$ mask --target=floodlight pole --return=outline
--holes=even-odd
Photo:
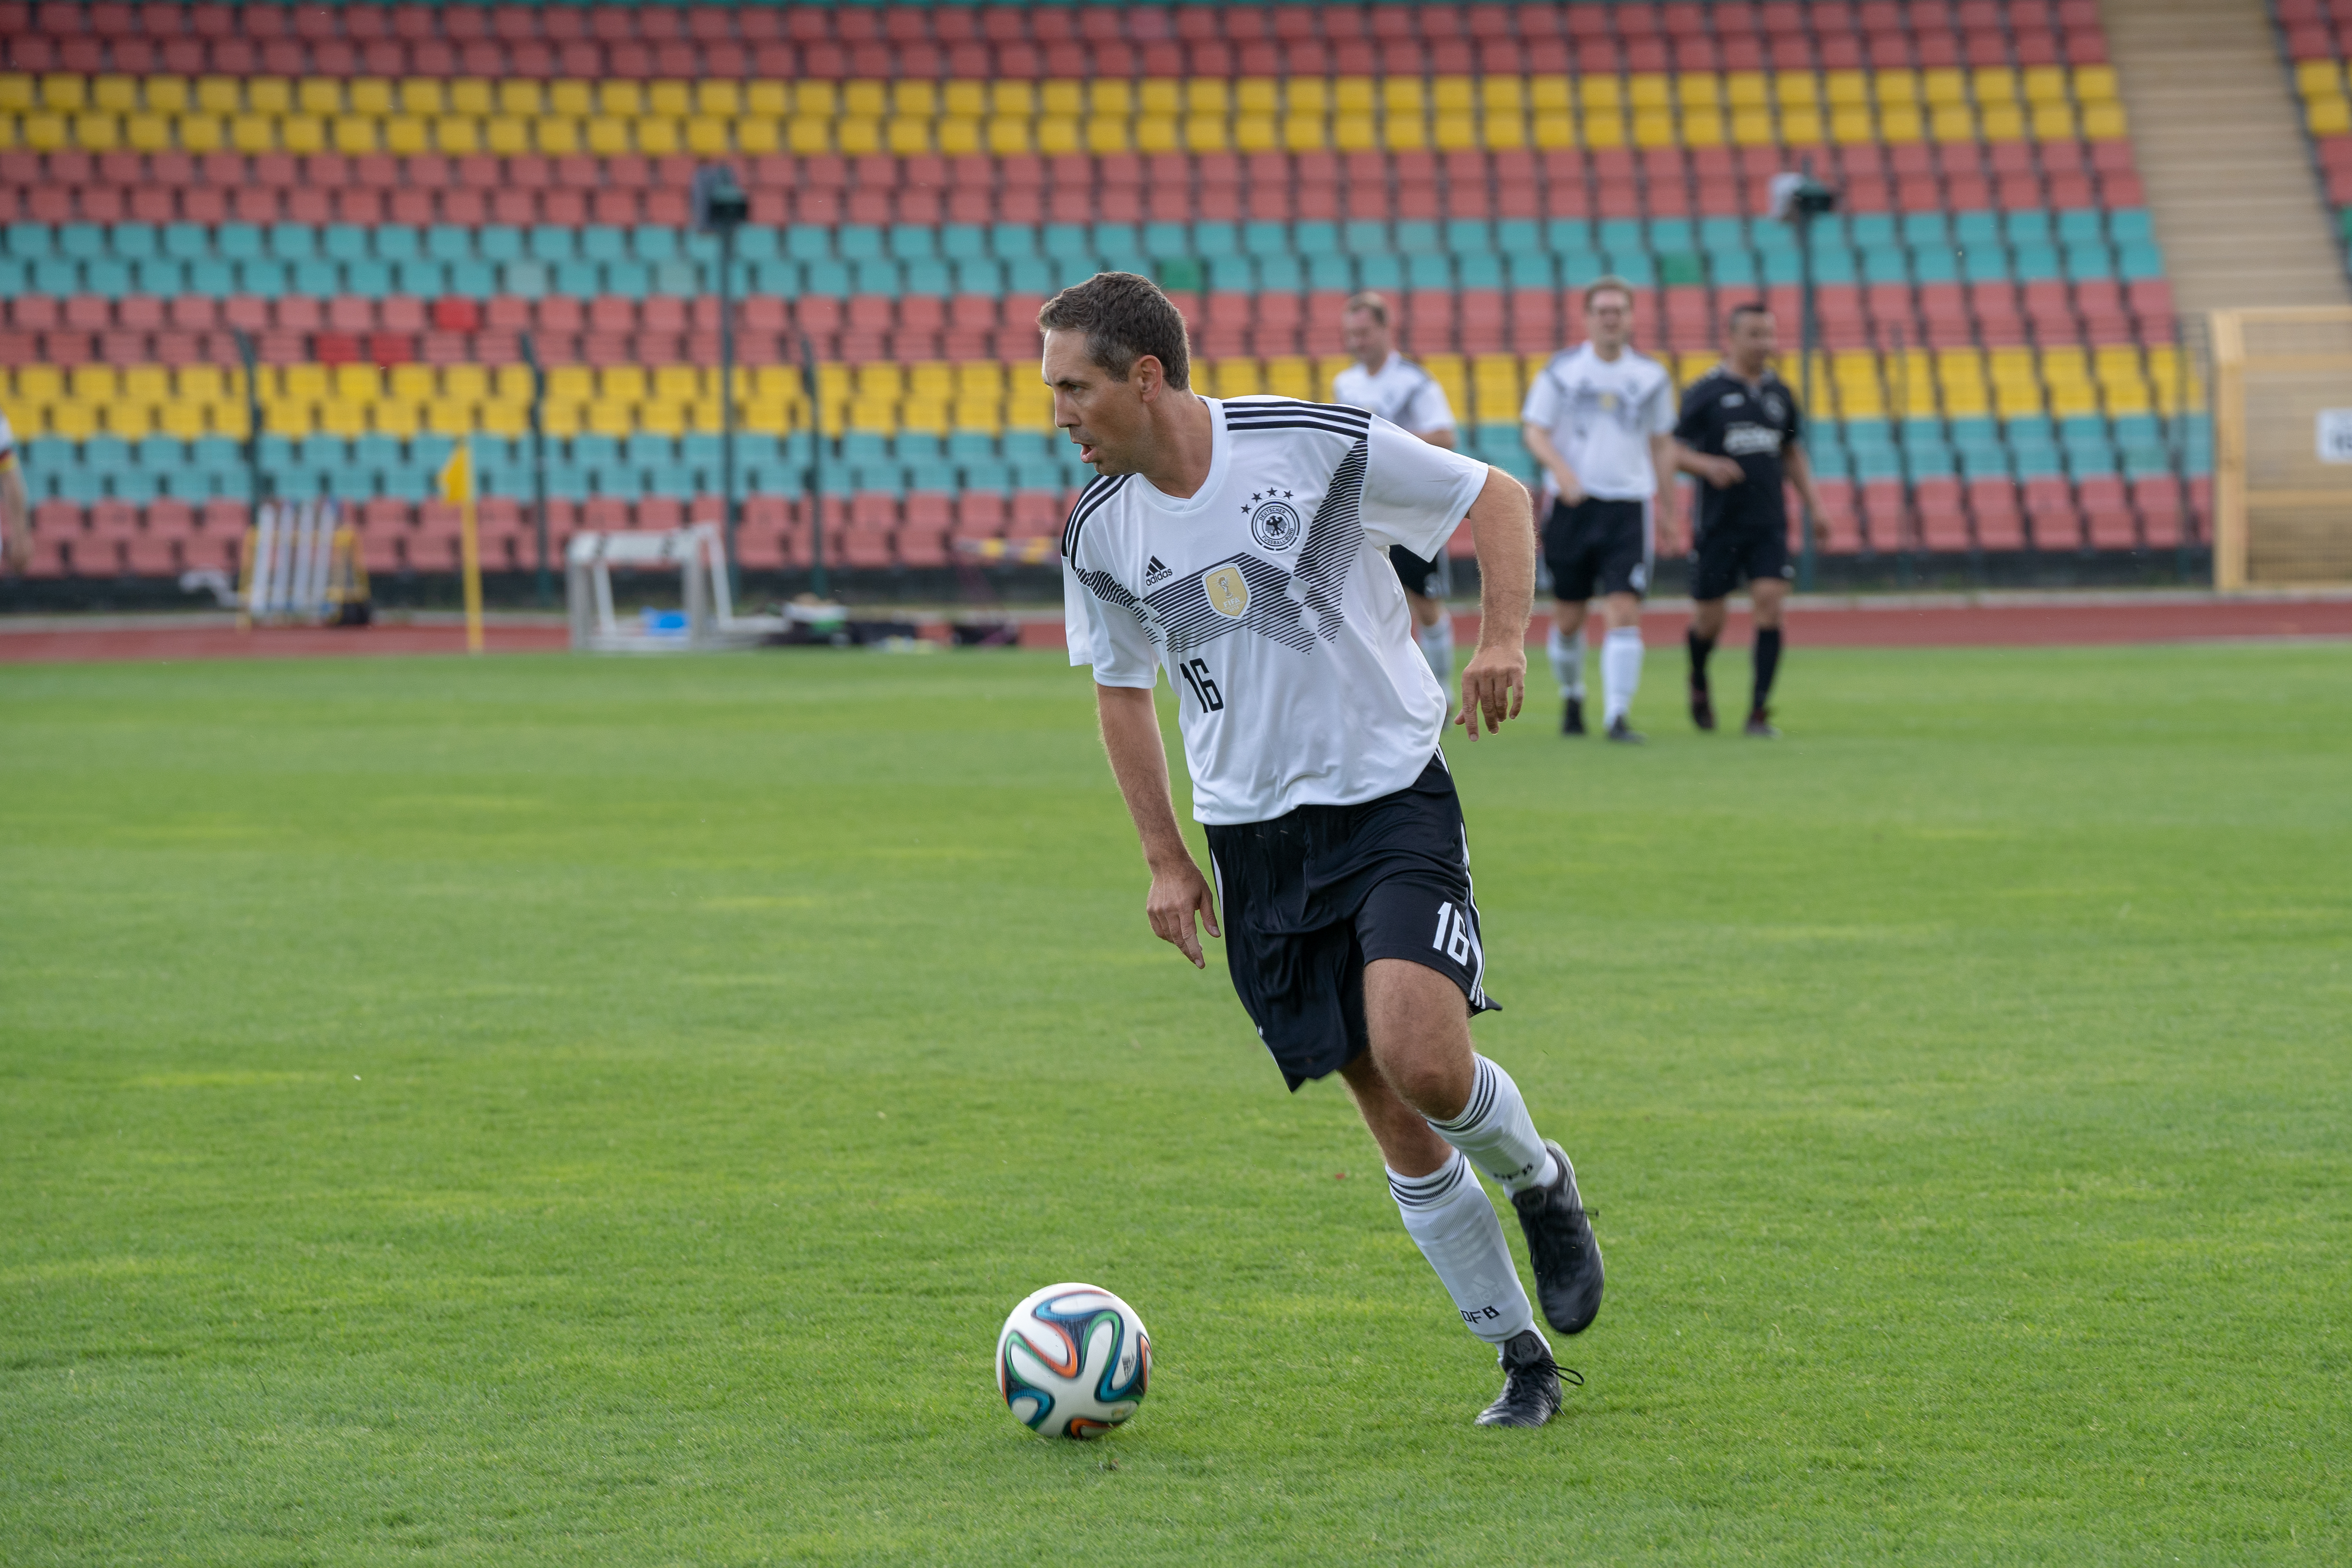
[[[805,332],[799,335],[800,358],[805,402],[808,408],[811,440],[808,461],[804,468],[804,500],[811,524],[812,563],[812,591],[820,601],[826,597],[828,585],[824,552],[821,469],[824,436],[818,374],[813,344]]]
[[[536,550],[534,595],[537,605],[544,610],[551,602],[546,448],[543,414],[546,381],[545,372],[536,353],[532,334],[526,331],[520,335],[520,349],[533,381],[530,408],[530,429],[532,449]]]
[[[247,472],[249,509],[256,518],[265,501],[270,499],[268,481],[260,464],[258,441],[262,431],[262,414],[257,387],[257,370],[256,346],[250,333],[239,328],[233,332],[235,344],[245,374],[247,428],[242,452]]]

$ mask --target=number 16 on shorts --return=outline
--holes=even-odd
[[[1473,953],[1476,949],[1476,939],[1463,910],[1450,900],[1439,905],[1435,931],[1431,945],[1456,964],[1468,966]]]

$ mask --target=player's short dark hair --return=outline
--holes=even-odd
[[[1361,311],[1369,313],[1383,327],[1389,325],[1391,318],[1389,303],[1383,295],[1374,290],[1363,290],[1353,295],[1346,301],[1343,315]]]
[[[1089,359],[1118,379],[1126,380],[1137,360],[1148,354],[1160,360],[1167,385],[1181,390],[1189,388],[1189,359],[1186,325],[1181,311],[1151,279],[1128,272],[1104,272],[1061,290],[1044,304],[1036,318],[1041,330],[1085,331]]]
[[[1759,300],[1748,300],[1733,305],[1727,317],[1727,332],[1736,332],[1743,317],[1753,315],[1769,315],[1772,313],[1769,304]]]
[[[1628,280],[1619,275],[1604,274],[1588,284],[1582,293],[1582,303],[1589,311],[1594,296],[1605,291],[1618,291],[1625,297],[1629,308],[1633,304],[1634,289]]]

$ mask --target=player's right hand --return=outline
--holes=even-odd
[[[1188,854],[1181,862],[1155,868],[1147,900],[1147,915],[1155,935],[1177,947],[1199,970],[1206,967],[1195,921],[1196,913],[1211,937],[1221,937],[1213,889]]]
[[[1725,489],[1739,484],[1745,478],[1744,470],[1736,459],[1721,456],[1699,455],[1697,460],[1700,464],[1703,476],[1713,488]]]
[[[1575,473],[1563,469],[1552,469],[1551,476],[1557,495],[1561,503],[1571,508],[1580,505],[1586,497],[1580,481]]]

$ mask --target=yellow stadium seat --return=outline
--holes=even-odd
[[[159,412],[159,425],[164,434],[182,440],[198,439],[210,432],[210,421],[205,405],[192,401],[176,399],[163,405]]]
[[[144,79],[142,94],[143,107],[149,111],[161,114],[176,114],[186,109],[190,100],[188,83],[184,79],[175,75],[160,75]]]
[[[1580,133],[1583,143],[1595,148],[1621,147],[1626,144],[1625,122],[1622,111],[1613,106],[1603,108],[1588,107],[1580,120]]]
[[[2113,68],[2108,66],[2086,66],[2075,69],[2072,76],[2073,97],[2080,104],[2117,102],[2116,80]]]
[[[112,113],[95,110],[87,110],[73,117],[74,142],[85,150],[95,152],[112,151],[121,142],[121,122],[120,117]]]
[[[403,399],[394,398],[374,403],[368,411],[373,429],[379,434],[405,438],[418,434],[422,426],[422,412],[419,404]]]
[[[1419,114],[1405,115],[1391,114],[1385,121],[1385,143],[1393,150],[1423,150],[1430,145],[1426,121]]]
[[[341,82],[334,78],[315,77],[304,79],[295,86],[295,101],[301,112],[323,118],[331,118],[343,111],[344,100]]]
[[[546,112],[583,120],[598,111],[593,84],[579,79],[562,79],[547,83]],[[487,109],[476,109],[468,100],[467,83],[460,81],[452,85],[451,106],[460,112],[487,113]]]
[[[115,436],[126,440],[141,439],[152,433],[156,426],[153,405],[138,401],[119,401],[108,405],[105,411],[109,431]]]
[[[209,404],[226,399],[232,395],[229,376],[223,367],[213,365],[189,365],[181,367],[176,373],[174,380],[179,396],[184,400]]]
[[[1533,145],[1540,149],[1570,148],[1577,143],[1576,124],[1573,115],[1564,111],[1554,110],[1535,112],[1530,121],[1530,137]]]
[[[1496,150],[1522,148],[1528,145],[1526,116],[1517,111],[1494,110],[1485,115],[1481,122],[1480,134],[1486,146]]]
[[[1714,107],[1687,110],[1682,117],[1681,140],[1685,145],[1694,147],[1711,147],[1722,145],[1725,140],[1724,116]]]
[[[43,78],[41,83],[41,104],[55,112],[69,113],[80,110],[88,106],[88,79],[81,75],[69,73],[52,73]]]
[[[1093,116],[1128,118],[1135,112],[1135,94],[1130,83],[1118,78],[1099,78],[1087,84],[1087,109]]]
[[[236,114],[244,109],[245,101],[240,79],[233,77],[207,76],[197,79],[195,99],[198,107],[209,112],[226,116]]]
[[[1031,119],[1037,113],[1036,94],[1032,83],[1016,80],[999,80],[989,85],[989,108],[992,114],[998,117]]]
[[[495,100],[498,111],[507,116],[531,117],[546,112],[545,94],[540,81],[525,79],[509,79],[497,83]]]
[[[1815,108],[1821,100],[1815,80],[1810,73],[1779,73],[1770,79],[1773,99],[1785,110],[1800,107]]]
[[[2095,373],[2106,412],[2112,416],[2141,415],[2149,412],[2154,405],[2150,387],[2137,350],[2126,345],[2098,348],[2095,359]]]
[[[2309,59],[2298,62],[2294,72],[2297,92],[2306,100],[2340,95],[2343,89],[2343,73],[2340,61],[2330,59]]]
[[[305,154],[324,151],[327,145],[326,122],[314,116],[298,113],[287,115],[279,123],[279,140],[286,152]]]
[[[1182,83],[1170,79],[1147,79],[1138,87],[1137,108],[1139,113],[1176,117],[1184,112]]]
[[[585,138],[589,151],[599,156],[612,156],[625,154],[633,151],[628,121],[600,115],[588,120],[585,124]]]
[[[1264,361],[1262,374],[1265,390],[1272,395],[1312,401],[1319,395],[1310,362],[1302,356],[1274,356]]]
[[[1843,108],[1832,111],[1830,129],[1832,140],[1841,144],[1866,144],[1877,141],[1877,132],[1869,110],[1863,109]]]
[[[512,156],[533,151],[532,133],[535,123],[542,123],[510,115],[498,115],[490,118],[483,126],[483,137],[488,152],[504,156]],[[625,142],[611,151],[626,151]]]
[[[1883,109],[1879,117],[1879,132],[1881,139],[1889,143],[1918,142],[1926,135],[1921,113],[1916,107],[1898,106]]]
[[[1596,108],[1611,110],[1622,109],[1624,101],[1619,80],[1613,77],[1588,77],[1578,82],[1578,104],[1588,111]]]
[[[730,123],[726,119],[706,115],[697,115],[686,122],[685,138],[688,149],[700,158],[716,158],[724,156],[731,148]]]
[[[347,155],[357,155],[374,153],[378,145],[378,121],[373,118],[354,114],[338,116],[332,122],[333,142],[336,151]]]
[[[101,423],[98,406],[80,400],[66,400],[47,405],[47,428],[49,435],[66,439],[81,440],[100,434]]]
[[[178,146],[184,151],[198,153],[217,150],[226,143],[225,129],[218,116],[201,113],[189,113],[177,116],[173,125],[173,135]]]
[[[1223,114],[1195,113],[1187,116],[1183,123],[1187,148],[1195,152],[1216,152],[1228,150],[1227,121]]]
[[[259,76],[245,79],[245,101],[247,107],[257,112],[280,116],[295,111],[292,86],[285,78]]]
[[[1233,124],[1234,145],[1237,151],[1253,152],[1276,150],[1279,144],[1278,130],[1273,115],[1261,113],[1243,113],[1235,116]]]
[[[635,427],[647,432],[674,437],[686,433],[689,426],[689,409],[686,404],[656,398],[639,405]]]
[[[1378,123],[1371,114],[1363,112],[1343,112],[1334,116],[1331,124],[1332,143],[1338,150],[1349,152],[1377,150],[1380,146]]]
[[[807,80],[791,85],[790,113],[796,115],[830,117],[838,112],[839,105],[836,84],[824,80]]]
[[[1907,69],[1886,69],[1874,72],[1873,80],[1874,97],[1882,109],[1916,106],[1920,100],[1920,85],[1916,73]]]
[[[638,427],[636,405],[601,397],[586,406],[585,426],[591,433],[619,437],[634,434]]]
[[[383,123],[384,150],[396,155],[412,155],[431,151],[430,123],[421,117],[404,114],[390,116]]]
[[[2352,132],[2352,103],[2341,95],[2330,98],[2315,98],[2305,100],[2309,130],[2315,136],[2338,135]]]
[[[1732,115],[1729,127],[1732,142],[1741,146],[1768,146],[1776,144],[1777,135],[1774,119],[1769,110],[1759,108],[1736,110]]]
[[[1500,114],[1516,116],[1524,112],[1528,101],[1525,82],[1517,75],[1498,75],[1480,79],[1480,101],[1482,109],[1489,116]]]
[[[931,123],[929,119],[899,115],[888,119],[884,125],[884,143],[894,155],[908,156],[926,153],[932,150]]]
[[[1780,118],[1781,139],[1790,145],[1809,145],[1818,143],[1826,139],[1822,117],[1817,110],[1807,108],[1783,109]]]
[[[1391,119],[1402,116],[1417,118],[1425,112],[1426,103],[1422,80],[1416,77],[1390,77],[1381,82],[1381,94],[1383,110]]]
[[[446,115],[435,120],[432,124],[434,142],[437,151],[447,155],[464,155],[480,151],[482,140],[480,122],[470,117]],[[540,121],[541,129],[550,122]],[[542,143],[541,151],[549,151]]]
[[[1234,84],[1234,105],[1236,113],[1255,113],[1271,115],[1279,111],[1282,104],[1279,85],[1274,79],[1263,77],[1242,78]]]
[[[1473,150],[1480,145],[1479,129],[1476,116],[1467,111],[1437,113],[1433,118],[1432,145],[1442,151]]]
[[[1087,152],[1097,154],[1108,154],[1127,152],[1129,148],[1129,121],[1123,116],[1097,114],[1087,117],[1083,123],[1084,146]]]
[[[1059,115],[1044,115],[1035,121],[1036,149],[1041,154],[1049,155],[1073,153],[1081,151],[1079,122],[1075,119]]]
[[[772,153],[779,151],[781,125],[776,120],[763,118],[748,118],[732,122],[737,151],[751,155]]]
[[[318,407],[317,426],[327,434],[349,438],[368,434],[371,428],[368,406],[340,398],[331,398]]]
[[[597,82],[595,89],[597,109],[604,115],[618,118],[632,118],[645,111],[644,92],[639,83],[626,79],[608,79]]]
[[[1766,108],[1771,101],[1770,83],[1765,73],[1759,71],[1734,71],[1726,74],[1724,80],[1723,102],[1736,110]]]
[[[382,119],[395,111],[392,82],[381,78],[355,78],[348,85],[347,97],[349,111]]]
[[[1430,84],[1429,104],[1435,112],[1473,112],[1478,104],[1475,79],[1465,76],[1449,75],[1433,78]]]
[[[1367,77],[1341,77],[1334,79],[1332,85],[1332,108],[1336,112],[1368,113],[1375,111],[1379,106],[1379,92],[1373,79]]]
[[[68,377],[67,385],[74,398],[97,404],[111,401],[122,395],[121,374],[115,367],[102,364],[89,364],[75,367]]]
[[[1964,104],[1969,101],[1968,73],[1957,68],[1929,68],[1919,75],[1919,100],[1932,109],[1957,104]]]
[[[1825,100],[1833,110],[1866,107],[1872,101],[1869,74],[1858,70],[1842,69],[1824,72]]]
[[[231,143],[237,151],[250,154],[275,151],[277,147],[277,121],[269,116],[257,113],[239,114],[231,124]],[[28,131],[32,121],[28,119]]]
[[[1145,114],[1138,117],[1134,123],[1135,146],[1138,151],[1145,153],[1181,152],[1183,146],[1180,123],[1176,116],[1161,114]]]
[[[2084,103],[2082,107],[2082,132],[2084,141],[2121,141],[2131,132],[2131,126],[2125,119],[2123,103]]]
[[[119,114],[136,111],[142,107],[138,79],[123,74],[105,74],[93,79],[90,89],[90,101],[93,107]]]
[[[697,83],[694,89],[694,110],[701,115],[722,118],[732,118],[744,112],[744,95],[741,85],[730,80],[712,79]],[[781,114],[783,107],[780,100],[771,108],[762,108],[753,111],[767,114]]]
[[[1941,142],[1964,142],[1973,141],[1977,134],[1976,118],[1973,110],[1964,103],[1956,104],[1947,103],[1935,106],[1929,113],[1929,132],[1935,141]]]
[[[688,82],[672,78],[650,82],[646,94],[646,113],[681,120],[694,111],[692,88]]]
[[[887,433],[894,432],[898,425],[898,398],[896,394],[874,395],[861,394],[851,401],[847,413],[849,429]]]
[[[2053,141],[2073,139],[2076,130],[2074,110],[2070,103],[2060,102],[2034,104],[2031,110],[2031,121],[2035,140]]]
[[[586,427],[584,416],[585,405],[568,402],[560,403],[551,399],[544,406],[541,426],[547,436],[557,437],[568,437],[581,434]]]
[[[951,428],[994,432],[1002,428],[1002,402],[1000,397],[991,395],[984,396],[957,395],[949,405],[948,414]]]
[[[0,72],[0,113],[20,113],[33,108],[37,100],[37,89],[32,78],[26,74],[15,72]]]
[[[798,115],[786,122],[786,141],[793,153],[806,155],[824,153],[831,148],[831,121],[827,119],[808,115]]]
[[[681,148],[683,139],[679,121],[666,116],[648,115],[635,121],[636,144],[639,151],[650,156],[661,156],[675,153]]]
[[[1681,73],[1674,79],[1675,101],[1685,110],[1720,107],[1724,100],[1721,82],[1714,73],[1701,71]]]
[[[1292,152],[1318,151],[1329,145],[1329,130],[1325,117],[1319,112],[1294,111],[1284,116],[1281,121],[1281,134],[1283,146]]]
[[[1031,151],[1031,121],[1023,117],[999,115],[991,118],[986,123],[986,140],[989,152],[998,155],[1017,154]]]
[[[2020,102],[2019,80],[2015,72],[2005,67],[1991,67],[1974,69],[1970,75],[1971,95],[1979,107],[2000,103]]]
[[[880,119],[889,112],[887,84],[878,80],[860,79],[844,83],[841,113],[845,115]]]
[[[2026,68],[2021,75],[2021,93],[2018,94],[2027,104],[2063,103],[2071,100],[2067,74],[2064,68],[2057,66],[2038,66]]]
[[[1654,112],[1670,110],[1674,101],[1672,79],[1661,73],[1640,73],[1630,76],[1626,82],[1625,104],[1638,112]]]
[[[153,405],[165,401],[172,395],[172,384],[169,371],[161,364],[137,364],[124,367],[120,374],[121,396],[127,401]]]
[[[443,397],[432,400],[425,405],[423,419],[425,428],[435,435],[452,437],[471,435],[477,427],[476,405],[470,401]]]
[[[447,85],[446,100],[451,112],[483,118],[498,111],[493,84],[481,78],[453,79]],[[551,102],[556,111],[584,115],[593,109],[583,86],[576,95],[576,103],[568,106],[561,94],[564,84],[558,83],[550,89]]]
[[[2024,138],[2026,127],[2025,112],[2014,104],[1997,104],[1982,108],[1979,117],[1981,137],[1988,142],[2017,141]]]
[[[428,78],[404,78],[398,85],[397,93],[400,109],[406,113],[428,118],[446,111],[446,97],[442,81]]]

